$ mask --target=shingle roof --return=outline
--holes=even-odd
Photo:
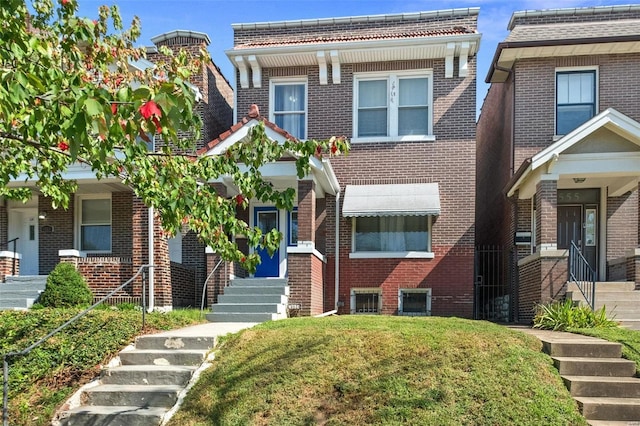
[[[555,40],[568,40],[596,38],[609,38],[635,36],[640,35],[640,20],[618,20],[613,25],[611,21],[597,22],[570,23],[556,24],[526,25],[516,25],[505,40],[507,42],[546,41]]]
[[[255,104],[250,107],[249,113],[237,123],[230,127],[228,130],[221,134],[215,139],[209,142],[202,148],[197,151],[197,155],[203,155],[230,137],[241,129],[251,121],[256,120],[260,121],[267,127],[289,140],[297,140],[294,136],[289,133],[264,117],[260,115],[258,107]]]
[[[268,39],[262,39],[242,44],[236,45],[234,49],[296,45],[309,44],[317,44],[362,41],[397,39],[406,39],[471,34],[476,34],[475,30],[464,27],[454,27],[450,29],[438,29],[430,31],[419,31],[401,32],[389,34],[366,34],[334,35],[330,34],[324,35],[294,37],[296,36],[286,36]]]

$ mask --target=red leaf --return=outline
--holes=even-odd
[[[156,103],[152,99],[141,106],[139,109],[140,114],[146,119],[148,119],[154,116],[158,118],[162,117],[162,112]]]
[[[67,151],[69,148],[69,144],[65,141],[63,140],[58,143],[58,148],[63,151]]]
[[[116,103],[112,103],[111,106],[111,110],[113,115],[115,115],[117,113],[117,109],[118,107]]]

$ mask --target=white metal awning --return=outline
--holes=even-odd
[[[417,216],[440,215],[440,207],[439,188],[437,183],[422,183],[420,184],[398,184],[376,185],[346,185],[343,208],[343,216],[348,217],[371,216]]]

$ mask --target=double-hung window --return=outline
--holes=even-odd
[[[307,86],[305,80],[300,79],[298,80],[284,80],[280,81],[276,80],[271,81],[271,115],[270,119],[278,126],[299,139],[306,139],[307,112],[307,103],[306,94]]]
[[[353,219],[355,228],[353,246],[353,252],[385,252],[389,253],[422,252],[431,252],[430,238],[431,216],[380,216],[376,217],[358,217]]]
[[[112,219],[111,196],[82,196],[78,198],[79,219],[78,224],[78,246],[81,251],[92,252],[110,252],[112,247]]]
[[[570,132],[596,115],[596,70],[592,69],[588,70],[556,71],[556,135],[564,135]]]
[[[429,139],[432,133],[432,75],[430,71],[421,72],[381,74],[364,74],[355,76],[354,93],[354,140],[414,140]]]

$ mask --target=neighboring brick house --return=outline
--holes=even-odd
[[[256,103],[263,115],[253,113],[206,147],[201,153],[216,154],[245,137],[249,128],[262,120],[274,141],[289,137],[320,139],[345,135],[352,141],[350,155],[313,162],[313,174],[298,180],[291,162],[283,161],[265,168],[265,174],[276,186],[297,188],[297,208],[291,213],[253,202],[241,216],[252,225],[269,227],[275,224],[285,237],[278,254],[272,259],[265,256],[256,276],[288,278],[291,287],[290,304],[299,305],[302,314],[315,314],[335,309],[340,313],[375,313],[409,315],[451,315],[472,317],[473,301],[476,77],[476,55],[480,40],[477,30],[478,8],[400,14],[241,24],[234,24],[234,47],[226,52],[236,69],[236,114],[242,114]],[[237,271],[230,267],[221,278],[225,284]],[[228,183],[220,189],[234,196],[234,186]]]
[[[514,12],[509,23],[510,35],[498,45],[486,81],[491,83],[478,124],[476,237],[479,244],[497,244],[511,250],[514,255],[505,273],[516,286],[514,305],[517,321],[531,321],[534,304],[564,297],[566,290],[569,244],[574,241],[595,271],[599,281],[628,280],[638,282],[640,273],[638,180],[640,172],[640,7],[628,5]]]
[[[103,296],[132,277],[141,265],[152,263],[156,266],[150,276],[154,289],[155,307],[168,308],[173,306],[198,305],[200,290],[204,281],[204,248],[191,233],[171,240],[163,236],[157,217],[133,193],[130,189],[114,177],[97,180],[89,168],[80,165],[69,168],[67,177],[78,181],[78,191],[73,195],[68,210],[52,208],[50,200],[34,190],[33,198],[27,204],[6,200],[0,206],[0,238],[2,242],[18,238],[17,251],[20,256],[17,272],[21,275],[46,275],[60,262],[73,262],[85,277],[96,296]],[[192,82],[201,99],[197,108],[204,122],[206,140],[232,124],[233,89],[214,64],[204,62],[199,72],[194,76]],[[174,49],[185,48],[195,55],[200,48],[206,48],[210,41],[206,34],[188,31],[174,31],[157,36],[152,39],[156,46],[167,45]],[[12,245],[5,251],[0,253],[0,280],[12,272],[13,260]],[[116,297],[115,301],[139,301],[141,291],[138,281],[131,288]],[[145,68],[160,57],[155,48],[150,48],[147,58],[132,63],[132,67]],[[150,249],[153,254],[153,262],[149,258]],[[204,146],[203,138],[198,147]]]

